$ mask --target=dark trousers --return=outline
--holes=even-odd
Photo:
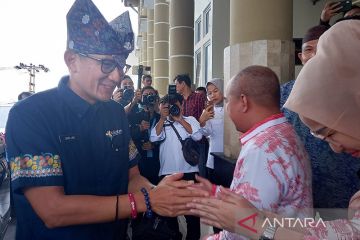
[[[218,182],[216,178],[214,173],[214,169],[208,168],[207,167],[208,180],[212,183],[216,184],[216,182]],[[213,228],[214,233],[218,233],[223,230],[218,228],[214,227]]]
[[[200,142],[199,147],[200,145],[200,157],[198,166],[199,168],[199,175],[202,177],[207,178],[207,168],[206,166],[208,154],[209,144],[206,138],[204,137]]]
[[[149,180],[152,184],[157,185],[159,182],[159,175],[158,177],[160,167],[160,163],[158,158],[151,157],[147,157],[143,156],[139,161],[138,165],[139,169],[141,175]]]
[[[187,231],[186,240],[199,240],[201,235],[200,228],[200,218],[198,217],[193,216],[189,215],[185,215],[186,222],[187,226],[186,225]],[[177,219],[178,218],[167,218],[170,228],[177,232],[179,231],[179,225]],[[199,174],[196,172],[192,173],[184,173],[183,180],[194,180],[195,182],[195,174]],[[162,179],[166,176],[164,175],[159,177]]]

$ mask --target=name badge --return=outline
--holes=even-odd
[[[60,135],[59,138],[60,143],[71,142],[77,140],[77,136],[73,135]]]

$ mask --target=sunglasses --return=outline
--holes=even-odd
[[[82,53],[78,53],[78,55],[89,58],[93,60],[97,61],[101,63],[101,71],[105,74],[109,74],[114,71],[117,66],[119,70],[123,70],[122,71],[125,75],[131,67],[131,65],[126,64],[124,65],[126,66],[122,67],[113,59],[101,59],[91,56],[87,54]]]

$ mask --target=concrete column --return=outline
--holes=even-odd
[[[151,72],[153,72],[153,63],[154,55],[153,57],[154,43],[154,9],[148,9],[147,12],[147,19],[148,17],[147,28],[148,32],[147,33],[147,66],[150,66],[151,68]]]
[[[169,3],[165,0],[155,0],[154,7],[154,65],[153,63],[154,68],[152,72],[155,90],[156,88],[161,96],[165,95],[167,92],[167,88],[169,81]]]
[[[145,33],[143,33],[142,39],[143,37],[142,48],[142,58],[141,56],[142,61],[142,65],[147,66],[148,66],[147,55],[147,44],[148,46],[147,41],[147,34]]]
[[[257,40],[263,40],[265,39],[270,40],[274,39],[279,40],[292,40],[293,30],[292,31],[293,11],[293,1],[285,0],[256,0],[258,1],[250,0],[230,0],[230,45],[245,42]]]
[[[285,0],[260,0],[256,1],[250,0],[230,0],[230,46],[224,49],[224,74],[225,86],[233,76],[246,67],[252,65],[260,65],[270,67],[278,76],[281,82],[285,82],[294,78],[294,47],[292,39],[293,1]],[[226,113],[225,115],[224,138],[224,154],[228,157],[236,159],[240,151],[239,134],[236,130],[234,125]]]
[[[142,65],[147,66],[147,11],[145,7],[144,9],[143,2],[144,1],[139,1],[139,15],[138,19],[139,27],[139,35],[141,35],[142,40],[141,45],[139,42],[140,52],[139,64]]]
[[[170,27],[169,31],[170,39],[170,47],[169,51],[170,55],[169,70],[169,79],[171,83],[173,79],[177,74],[189,74],[192,78],[193,74],[193,63],[194,59],[193,55],[194,43],[194,31],[193,27],[194,23],[194,0],[170,0],[170,6],[169,17]]]

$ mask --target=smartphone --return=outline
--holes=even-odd
[[[209,107],[207,106],[212,106],[212,111],[214,111],[214,105],[212,101],[211,100],[207,100],[205,104],[205,108]]]
[[[340,6],[342,7],[339,11],[338,9],[338,13],[345,12],[346,12],[352,9],[352,0],[343,0],[338,2],[340,2],[339,8]]]

